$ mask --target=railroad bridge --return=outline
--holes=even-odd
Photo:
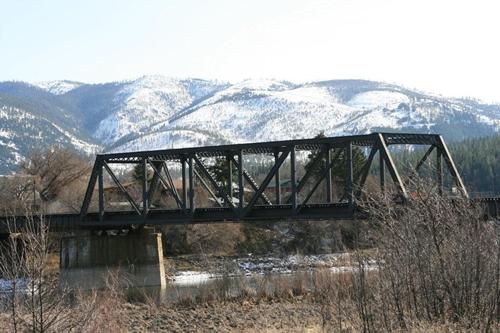
[[[409,196],[404,180],[391,155],[389,146],[425,146],[422,157],[410,172],[414,176],[434,152],[435,157],[432,177],[436,180],[439,190],[443,192],[445,176],[451,178],[456,195],[469,196],[445,142],[439,134],[384,133],[336,137],[321,137],[310,139],[175,149],[102,154],[97,155],[79,214],[53,214],[44,216],[53,231],[101,230],[106,229],[135,229],[139,226],[225,222],[246,222],[258,220],[308,220],[351,219],[359,217],[357,203],[363,192],[370,170],[375,163],[378,168],[378,184],[382,190],[392,186],[400,201]],[[158,260],[162,258],[160,236],[152,233],[138,237],[134,232],[127,237],[103,239],[93,235],[71,237],[61,242],[61,269],[68,273],[66,280],[77,284],[83,281],[82,277],[94,277],[104,272],[91,267],[98,258],[91,258],[89,252],[109,258],[104,267],[114,266],[124,262],[144,263],[148,276],[151,270],[157,273]],[[131,195],[116,173],[116,165],[139,165],[142,180],[140,196]],[[129,206],[120,210],[112,209],[106,201],[104,182],[105,177],[114,184]],[[261,181],[257,182],[245,166],[251,156],[267,160],[272,165]],[[27,218],[19,216],[14,218],[3,217],[0,221],[0,232],[6,232],[10,228],[22,229],[27,222]],[[226,185],[222,184],[213,173],[207,163],[215,158],[222,160],[225,166]],[[367,158],[359,171],[355,172],[353,162],[353,150],[360,148]],[[490,215],[498,216],[499,199],[484,199]],[[160,208],[152,204],[154,196],[163,195],[174,208]],[[196,194],[203,190],[212,200],[210,205],[197,205]],[[298,174],[297,165],[300,159],[307,158],[307,153],[311,157],[305,170]],[[282,174],[286,174],[289,179],[289,190],[285,194],[281,187]],[[180,173],[181,187],[174,186],[173,169]],[[139,274],[135,284],[147,285],[145,276]],[[164,283],[155,278],[152,283]],[[273,194],[266,189],[273,186]],[[111,248],[124,250],[110,251]],[[343,188],[335,188],[340,183]]]

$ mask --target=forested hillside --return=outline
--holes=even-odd
[[[458,168],[469,191],[473,195],[500,195],[500,136],[494,136],[492,137],[468,139],[463,141],[450,144],[449,146],[451,153]]]
[[[473,196],[487,196],[500,195],[500,135],[478,138],[471,138],[456,142],[448,143],[449,150],[469,193]],[[415,166],[424,153],[426,149],[422,148],[418,148],[414,150],[395,151],[393,154],[395,162],[401,168],[406,168],[410,166]],[[431,163],[435,163],[435,153],[427,160]],[[452,181],[445,172],[445,180]],[[423,174],[425,177],[425,170]]]

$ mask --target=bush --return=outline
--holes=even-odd
[[[356,286],[358,309],[367,329],[382,323],[386,329],[392,329],[394,325],[407,329],[411,321],[446,322],[459,322],[467,327],[488,330],[493,323],[499,320],[500,229],[496,222],[482,220],[480,209],[474,206],[466,199],[453,199],[441,197],[433,183],[420,181],[413,184],[413,197],[403,205],[394,205],[390,195],[381,196],[367,200],[365,207],[369,213],[371,222],[379,233],[380,247],[380,269],[376,279],[367,279],[368,274],[361,266],[356,278]]]

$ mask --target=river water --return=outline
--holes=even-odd
[[[245,295],[256,295],[260,294],[271,295],[275,293],[290,291],[310,291],[317,287],[320,279],[328,279],[343,274],[348,274],[358,271],[359,266],[351,264],[348,254],[342,253],[333,254],[306,256],[288,256],[283,258],[271,257],[249,258],[238,258],[232,259],[231,269],[223,270],[219,269],[213,270],[180,270],[168,277],[166,289],[150,288],[133,291],[130,295],[141,298],[146,295],[158,302],[194,302],[201,299],[226,298],[235,298]],[[362,266],[366,270],[376,270],[378,266],[375,261],[368,261]]]

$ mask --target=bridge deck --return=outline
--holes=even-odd
[[[337,204],[309,204],[294,212],[291,205],[255,206],[250,214],[240,218],[233,209],[227,207],[199,208],[192,213],[181,209],[168,209],[150,210],[147,217],[138,214],[134,211],[126,211],[106,212],[101,220],[98,213],[88,213],[83,220],[79,214],[51,214],[43,216],[49,224],[51,230],[58,231],[77,229],[124,229],[143,224],[152,225],[167,225],[234,222],[271,221],[349,219],[353,219],[356,215],[353,207],[343,203]],[[23,228],[29,219],[24,216],[0,218],[0,233],[6,233],[9,227]]]

